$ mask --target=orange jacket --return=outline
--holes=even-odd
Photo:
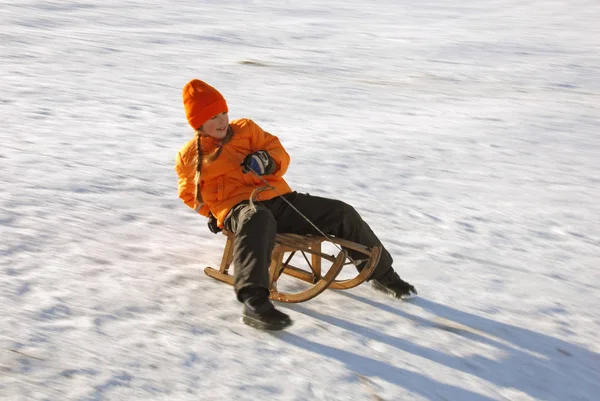
[[[197,212],[205,216],[209,216],[209,212],[215,216],[219,226],[223,228],[223,221],[233,206],[245,200],[249,199],[255,189],[266,186],[264,182],[257,177],[251,172],[244,174],[240,165],[246,155],[259,150],[266,150],[276,163],[277,167],[274,173],[263,177],[273,189],[267,189],[263,191],[257,191],[256,201],[264,201],[291,192],[291,188],[282,177],[287,170],[290,161],[290,157],[281,144],[278,138],[262,130],[256,123],[248,119],[241,119],[230,122],[233,132],[231,139],[223,148],[218,158],[211,162],[205,159],[201,171],[201,179],[200,190],[204,203]],[[178,188],[179,196],[185,204],[194,209],[198,206],[195,196],[195,177],[197,168],[195,161],[197,154],[197,139],[193,138],[184,145],[177,155],[175,169],[179,177]],[[203,155],[210,155],[221,141],[215,138],[202,136],[200,140]]]

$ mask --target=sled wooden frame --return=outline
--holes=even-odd
[[[297,303],[312,299],[328,288],[340,290],[354,288],[362,283],[370,277],[379,261],[382,247],[380,245],[370,248],[357,243],[333,237],[327,238],[316,236],[306,236],[294,234],[277,234],[275,247],[272,254],[269,272],[270,298],[276,301],[291,303]],[[222,231],[227,238],[219,270],[207,266],[203,271],[209,276],[230,285],[234,285],[234,276],[228,272],[233,261],[234,233]],[[279,292],[277,288],[277,281],[283,272],[284,273],[313,285],[309,289],[296,293]],[[365,264],[362,270],[353,278],[342,280],[335,280],[345,265],[352,265],[348,260],[346,248],[359,252],[363,257],[357,261]],[[337,256],[329,255],[322,252],[322,242],[328,242],[340,245],[343,249]],[[289,264],[291,260],[299,251],[302,255],[311,272]],[[326,274],[322,276],[322,263],[324,259],[332,264]],[[287,258],[283,261],[286,254],[288,254]]]

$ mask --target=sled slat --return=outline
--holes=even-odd
[[[218,270],[214,269],[210,267],[206,267],[204,270],[205,274],[222,282],[232,285],[234,284],[234,276],[229,274],[223,273]]]
[[[324,277],[319,280],[316,284],[307,290],[299,293],[288,293],[272,291],[269,297],[273,300],[282,302],[293,303],[303,302],[311,299],[318,295],[326,289],[340,272],[347,255],[345,251],[341,251],[338,255],[334,263]]]
[[[269,268],[270,298],[277,301],[294,303],[306,301],[315,297],[328,288],[337,289],[347,289],[355,287],[369,278],[373,272],[379,260],[381,252],[381,246],[376,246],[371,249],[360,244],[334,237],[328,238],[310,235],[306,236],[285,233],[276,235],[276,244],[273,251]],[[227,238],[219,270],[208,267],[204,269],[206,275],[230,285],[234,285],[234,276],[230,274],[229,269],[233,261],[234,233],[224,231],[223,233]],[[345,266],[348,258],[347,249],[364,255],[360,260],[366,260],[365,265],[355,277],[345,280],[336,280],[337,276]],[[306,290],[296,293],[289,293],[278,291],[277,282],[283,273],[313,285]],[[340,245],[343,249],[335,256],[322,252],[322,242],[329,242]],[[297,252],[301,252],[310,271],[290,264],[291,260]],[[327,261],[329,265],[327,272],[322,276],[323,261]],[[286,260],[285,254],[290,254]]]
[[[381,252],[382,247],[378,245],[373,248],[371,252],[371,256],[366,264],[356,277],[348,280],[343,280],[335,281],[330,284],[330,289],[348,289],[353,288],[359,285],[370,278],[380,258]]]
[[[309,283],[314,283],[318,281],[319,276],[310,273],[303,269],[290,265],[285,267],[284,273],[291,276],[299,279]]]

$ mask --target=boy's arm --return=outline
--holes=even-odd
[[[195,192],[196,188],[195,177],[196,172],[194,167],[187,165],[186,164],[183,157],[179,151],[176,158],[176,164],[175,169],[179,177],[178,184],[178,192],[179,198],[181,198],[186,205],[195,210],[202,215],[208,217],[209,215],[209,207],[205,204],[199,205],[195,197]]]
[[[290,157],[277,137],[265,131],[253,121],[249,120],[250,127],[252,134],[251,144],[253,151],[264,150],[268,152],[270,156],[276,164],[276,169],[271,175],[278,177],[283,176],[287,170],[290,162]]]

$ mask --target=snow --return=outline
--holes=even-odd
[[[9,401],[208,400],[598,400],[600,392],[600,269],[600,28],[600,9],[595,1],[442,1],[248,1],[1,0],[0,5],[0,186],[0,399]],[[393,254],[397,271],[419,289],[419,296],[403,303],[373,291],[367,284],[348,291],[328,291],[304,304],[278,306],[296,321],[286,332],[266,333],[244,326],[231,288],[204,275],[204,266],[218,266],[225,238],[209,232],[204,221],[177,198],[174,155],[192,134],[185,120],[180,96],[183,85],[194,77],[215,85],[228,99],[232,118],[248,117],[280,138],[293,158],[286,179],[298,191],[339,198],[355,206]]]

